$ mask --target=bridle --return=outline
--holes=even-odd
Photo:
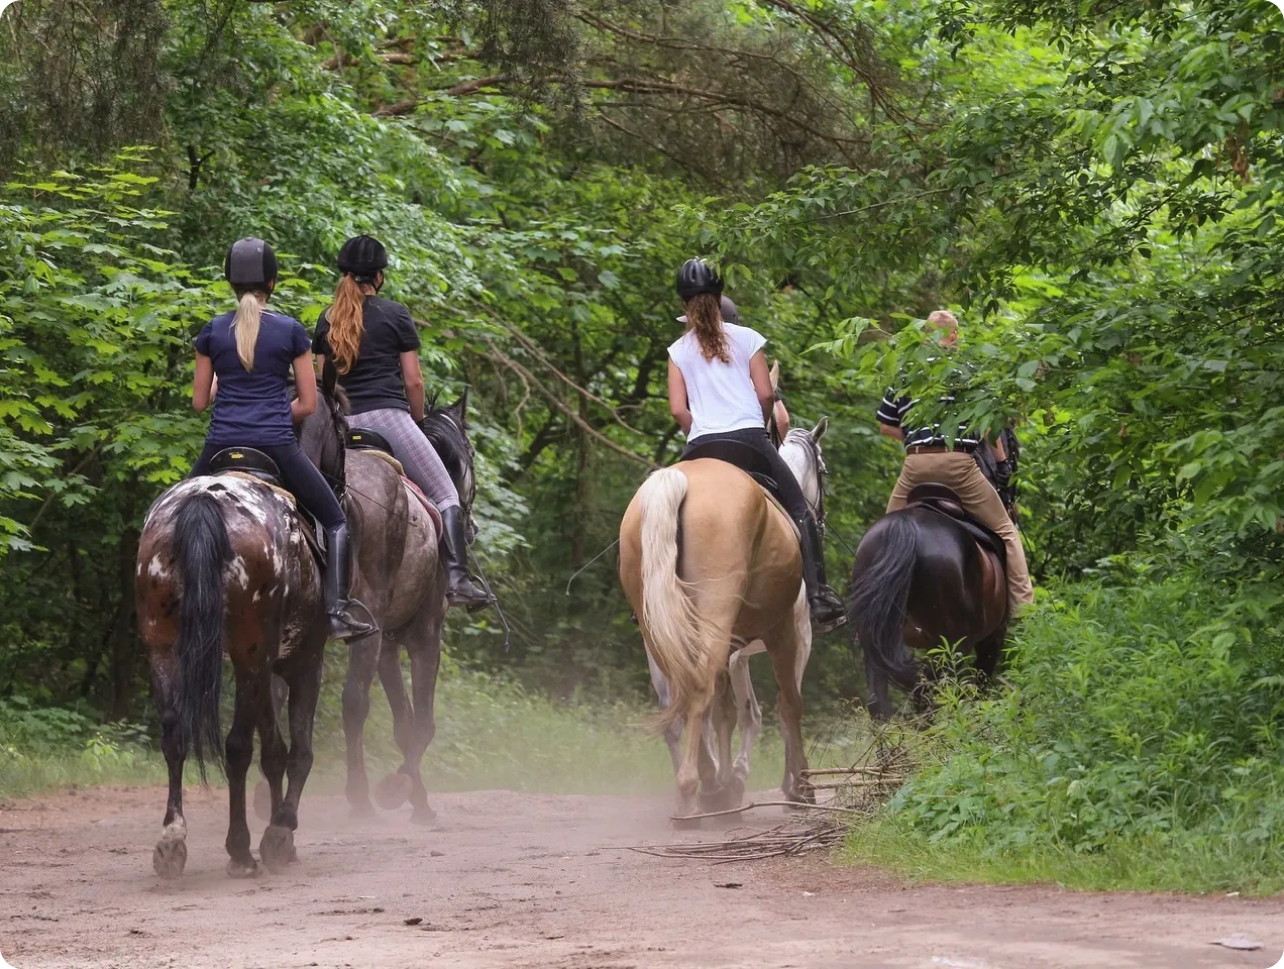
[[[785,442],[796,440],[802,442],[810,456],[817,475],[818,499],[814,505],[808,500],[808,504],[816,521],[818,529],[823,537],[826,528],[825,511],[825,482],[828,472],[819,443],[815,439],[811,431],[801,428],[794,428],[789,431],[785,438]]]

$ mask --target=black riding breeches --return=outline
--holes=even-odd
[[[283,486],[295,496],[304,508],[314,516],[323,528],[335,528],[346,524],[346,518],[341,505],[320,471],[302,451],[298,443],[284,445],[255,447],[273,460],[279,468]],[[225,449],[225,445],[215,445],[207,442],[188,477],[208,474],[210,462],[216,454]]]
[[[748,428],[739,430],[707,434],[687,442],[682,456],[695,446],[717,440],[735,441],[753,447],[771,466],[772,476],[775,480],[779,497],[788,514],[798,523],[813,515],[800,486],[792,471],[771,443],[765,428]]]

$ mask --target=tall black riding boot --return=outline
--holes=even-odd
[[[442,548],[444,553],[448,582],[447,599],[450,604],[477,607],[489,605],[495,601],[493,595],[481,580],[474,577],[468,569],[466,560],[467,550],[463,509],[459,506],[453,506],[442,510],[443,534]]]
[[[815,632],[827,632],[847,622],[844,605],[827,583],[822,545],[817,524],[811,515],[807,515],[799,524],[802,538],[802,551],[804,578],[810,609],[811,621]]]
[[[372,615],[364,605],[351,599],[349,595],[350,577],[350,555],[348,526],[345,524],[325,530],[327,562],[323,582],[325,605],[330,625],[330,635],[332,639],[342,641],[364,637],[378,631],[377,625],[359,620],[351,614],[350,607],[355,604],[368,615]]]

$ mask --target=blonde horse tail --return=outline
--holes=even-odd
[[[704,691],[707,683],[705,645],[711,638],[710,624],[701,618],[683,580],[678,576],[678,549],[679,513],[687,492],[688,478],[678,468],[666,468],[652,473],[639,491],[641,518],[641,565],[643,597],[642,619],[652,657],[670,683],[671,701],[659,714],[658,728],[662,728],[685,716],[692,699]]]

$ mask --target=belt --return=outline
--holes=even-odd
[[[950,448],[944,445],[911,445],[906,448],[906,455],[914,455],[928,453],[947,453],[953,451],[970,454],[974,453],[976,449],[976,445],[960,445]]]

